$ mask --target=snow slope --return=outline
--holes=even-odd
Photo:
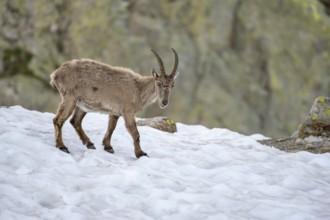
[[[262,135],[246,136],[224,129],[208,129],[202,126],[190,126],[178,123],[178,132],[174,134],[165,133],[148,127],[139,127],[142,147],[151,158],[144,157],[137,160],[134,156],[131,139],[121,119],[113,136],[114,156],[102,150],[101,141],[106,128],[107,116],[98,114],[88,114],[84,122],[86,132],[95,144],[98,150],[88,150],[83,146],[69,123],[64,126],[64,140],[72,154],[64,153],[55,148],[52,120],[54,114],[31,111],[16,106],[8,108],[0,108],[0,220],[66,219],[71,220],[82,219],[86,220],[121,219],[163,219],[194,220],[209,219],[222,220],[251,219],[297,220],[330,219],[330,154],[315,155],[307,152],[293,153],[289,154],[257,143],[255,139]]]

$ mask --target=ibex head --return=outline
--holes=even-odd
[[[165,109],[168,105],[169,101],[169,97],[171,90],[174,86],[174,81],[177,76],[178,76],[179,72],[177,72],[178,62],[179,62],[177,53],[176,52],[173,48],[171,48],[174,54],[175,60],[173,69],[170,75],[167,75],[165,71],[164,65],[161,58],[160,57],[156,51],[152,49],[150,50],[153,52],[157,59],[159,65],[160,71],[161,72],[157,72],[155,68],[152,69],[152,74],[155,80],[156,90],[157,96],[159,103],[160,108]]]

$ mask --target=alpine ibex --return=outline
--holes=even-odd
[[[160,108],[166,108],[169,102],[169,98],[170,92],[174,85],[174,80],[178,75],[177,69],[179,60],[176,51],[172,49],[175,58],[173,70],[170,75],[167,75],[162,60],[155,50],[151,49],[158,61],[160,72],[153,68],[152,71],[152,76],[142,76],[127,68],[110,66],[106,64],[89,59],[76,59],[64,63],[50,75],[50,85],[57,89],[62,99],[59,105],[56,116],[53,120],[55,132],[56,147],[65,152],[69,152],[62,139],[62,126],[73,112],[73,115],[70,121],[85,146],[90,149],[95,149],[94,145],[85,133],[81,124],[83,119],[87,112],[97,112],[109,114],[108,128],[103,139],[104,150],[110,153],[115,153],[110,143],[112,134],[116,126],[119,117],[123,116],[126,127],[133,139],[136,157],[147,156],[140,146],[140,139],[135,120],[135,114],[140,111],[146,106],[158,100]]]

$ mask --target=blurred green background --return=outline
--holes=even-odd
[[[157,61],[148,48],[155,48],[163,59],[168,72],[173,67],[173,55],[169,48],[174,47],[179,55],[180,61],[178,69],[180,73],[168,107],[165,111],[154,105],[148,107],[139,117],[150,117],[158,115],[167,115],[177,121],[192,124],[202,124],[209,127],[225,127],[245,134],[260,133],[274,137],[289,135],[296,130],[299,124],[306,116],[315,98],[321,95],[330,96],[330,22],[327,10],[330,4],[327,0],[148,0],[114,0],[80,1],[56,0],[52,1],[40,0],[0,0],[0,105],[21,105],[29,109],[55,112],[60,99],[58,93],[48,85],[50,73],[63,62],[73,58],[87,57],[114,65],[129,67],[143,75],[150,75],[152,67],[158,67]]]

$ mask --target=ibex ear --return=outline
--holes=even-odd
[[[158,74],[155,68],[152,68],[152,74],[155,79],[158,78],[159,78],[160,75]]]

